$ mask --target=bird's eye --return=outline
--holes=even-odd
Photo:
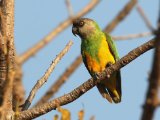
[[[82,26],[84,25],[84,22],[82,21],[80,21],[79,26],[83,27]]]

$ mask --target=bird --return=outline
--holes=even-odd
[[[104,33],[99,26],[96,21],[93,20],[89,18],[78,18],[73,20],[72,31],[73,35],[77,35],[80,37],[81,41],[81,54],[83,62],[89,73],[93,79],[98,79],[98,74],[105,70],[105,69],[113,64],[114,64],[120,59],[119,56],[118,51],[114,42],[112,38],[108,33]],[[110,103],[114,102],[115,103],[120,103],[121,101],[122,92],[121,89],[121,75],[120,70],[118,71],[116,71],[108,77],[107,77],[99,82],[96,86],[102,97],[109,101]]]

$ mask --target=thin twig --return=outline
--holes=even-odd
[[[153,35],[153,33],[151,32],[142,32],[144,33],[132,34],[125,35],[119,36],[113,36],[112,38],[115,40],[126,40],[133,39],[137,38],[146,37]]]
[[[24,110],[28,109],[31,104],[34,97],[36,93],[48,79],[50,75],[54,69],[57,64],[61,59],[68,51],[73,43],[71,40],[66,46],[57,56],[52,62],[50,66],[45,73],[41,78],[42,79],[39,79],[32,89],[30,93],[30,94],[26,100],[24,105],[22,109],[23,110]]]
[[[72,4],[71,6],[71,1],[70,0],[66,0],[65,2],[67,7],[68,12],[70,17],[73,17],[74,14]]]
[[[53,95],[54,97],[54,95],[60,88],[67,80],[70,76],[70,75],[74,74],[73,73],[81,63],[82,61],[82,60],[81,56],[78,56],[74,61],[65,71],[55,82],[48,90],[36,104],[35,106],[37,106],[48,101]]]
[[[55,95],[55,92],[59,89],[60,89],[60,88],[62,84],[59,85],[59,88],[58,87],[54,88],[57,84],[62,83],[63,83],[63,79],[62,79],[64,75],[65,77],[67,72],[68,73],[66,70],[61,76],[59,79],[59,80],[56,81],[55,84],[52,85],[52,86],[41,99],[36,105],[38,105],[40,103],[44,103],[51,98],[54,93]],[[72,72],[71,72],[69,76],[68,74],[68,77],[77,69],[80,64],[81,63],[82,63],[81,54],[80,56],[79,54],[78,59],[76,59],[73,63],[73,64],[70,65],[69,69],[72,68],[74,68]],[[115,27],[123,20],[118,20],[114,26],[112,24],[114,23],[112,22],[107,26],[111,26],[109,27],[105,27],[107,28],[102,31],[106,32],[104,31],[110,31],[110,32],[114,30],[115,28]],[[122,17],[129,15],[125,13],[129,13],[126,11],[128,10],[130,11],[132,9],[125,9],[123,8],[121,12],[114,18],[114,21],[116,21],[118,17],[118,19],[120,18],[117,16],[122,16],[119,14],[126,14]],[[79,63],[79,65],[75,66],[74,67],[74,63],[77,63],[75,62]],[[129,4],[130,7],[130,4],[132,3],[128,3],[126,6],[128,6],[128,4]],[[65,79],[64,81],[66,81]],[[114,28],[111,28],[112,27]]]
[[[116,71],[125,66],[142,54],[153,48],[154,48],[154,40],[152,40],[138,47],[130,52],[116,63],[107,68],[106,69],[106,70],[99,75],[99,79],[96,80],[96,81],[92,79],[92,78],[87,81],[69,93],[64,95],[49,102],[38,106],[33,108],[29,110],[23,111],[17,116],[17,120],[21,120],[32,119],[44,114],[54,109],[59,105],[61,106],[72,102],[77,99],[82,95],[92,88],[99,82],[105,78],[106,76],[110,75],[115,71]]]
[[[138,12],[144,21],[147,27],[153,32],[154,30],[154,28],[150,22],[146,15],[141,7],[141,5],[140,7],[138,4],[136,8]]]
[[[91,0],[91,2],[84,8],[72,18],[69,18],[62,22],[52,31],[47,35],[40,41],[28,50],[19,56],[19,62],[22,64],[23,63],[38,52],[40,50],[44,47],[50,42],[60,33],[63,31],[72,24],[72,20],[76,18],[78,18],[84,15],[89,12],[98,4],[100,0]]]
[[[136,4],[137,2],[137,0],[130,0],[125,6],[118,14],[111,22],[104,30],[106,33],[110,33],[117,25],[119,22],[120,24],[120,20],[121,21],[129,14]]]

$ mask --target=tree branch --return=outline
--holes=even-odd
[[[42,105],[40,104],[47,102],[53,95],[54,97],[54,95],[60,88],[67,80],[70,76],[70,75],[74,74],[73,73],[81,63],[82,61],[82,60],[81,56],[78,56],[74,61],[65,71],[56,81],[48,90],[36,104],[35,106]]]
[[[36,107],[29,110],[23,111],[17,116],[17,120],[21,120],[32,119],[44,114],[54,109],[59,105],[61,106],[69,103],[72,102],[78,98],[92,88],[101,80],[102,80],[107,76],[112,74],[113,72],[118,70],[128,64],[142,54],[151,49],[154,47],[154,40],[152,40],[138,47],[130,52],[116,63],[109,67],[103,72],[99,75],[99,79],[95,80],[92,79],[92,78],[87,81],[69,93],[64,95],[49,102]]]
[[[160,16],[159,17],[158,26],[158,30],[159,31],[155,32],[156,37],[155,40],[155,49],[153,59],[152,71],[150,76],[149,78],[149,82],[148,89],[146,95],[146,99],[143,107],[143,111],[142,115],[141,120],[153,120],[153,117],[156,109],[160,104],[159,105],[160,101],[160,98],[158,96],[160,95],[158,95],[160,91],[159,92],[160,88]],[[160,15],[160,13],[158,14]]]
[[[2,67],[2,69],[0,70],[2,77],[1,75],[1,80],[3,80],[1,86],[2,84],[1,89],[0,96],[2,96],[0,102],[2,110],[1,112],[0,110],[0,119],[2,119],[6,120],[11,119],[12,115],[13,115],[13,111],[12,106],[13,108],[12,100],[13,94],[12,96],[13,84],[15,69],[15,58],[14,39],[14,0],[1,0],[0,3],[0,46],[0,55],[4,61],[0,61],[0,67]]]
[[[69,15],[71,17],[73,17],[74,14],[73,9],[71,3],[71,1],[69,0],[65,0],[65,1]]]
[[[137,2],[137,0],[130,0],[130,2],[128,2],[125,6],[118,14],[111,22],[104,30],[106,33],[109,33],[117,26],[118,22],[119,24],[121,20],[122,21],[131,11],[136,4]]]
[[[27,60],[34,55],[40,50],[44,47],[50,42],[60,33],[65,30],[68,26],[72,24],[72,20],[76,18],[78,18],[84,15],[92,10],[99,2],[99,0],[91,0],[91,2],[82,10],[78,13],[76,13],[78,14],[72,17],[74,18],[69,18],[62,22],[52,31],[40,41],[28,50],[21,55],[20,54],[19,61],[22,64]]]
[[[142,33],[135,34],[131,34],[120,36],[113,36],[112,38],[115,40],[126,40],[133,39],[137,38],[146,37],[153,35],[152,32],[144,32]]]
[[[32,89],[30,93],[30,94],[26,100],[24,105],[23,106],[22,110],[27,110],[31,104],[33,99],[35,95],[38,90],[39,89],[43,86],[45,82],[47,82],[48,79],[55,67],[61,59],[68,51],[73,43],[71,40],[66,46],[57,56],[52,62],[50,66],[45,73],[41,78],[42,79],[39,79]]]
[[[143,106],[143,111],[141,120],[152,120],[156,109],[159,105],[160,101],[158,97],[159,92],[158,89],[160,89],[160,49],[159,45],[160,47],[160,42],[157,40],[160,40],[160,35],[156,41],[157,41],[156,43],[156,47],[154,55],[154,60],[152,68],[152,72],[150,77],[149,80],[149,84],[146,96],[146,98],[145,102]]]
[[[146,15],[141,7],[142,6],[137,5],[136,9],[137,9],[138,12],[144,21],[147,27],[148,27],[153,33],[154,29],[152,25]]]

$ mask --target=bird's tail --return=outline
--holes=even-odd
[[[117,71],[119,72],[114,72],[116,73],[112,74],[110,78],[106,80],[104,80],[100,83],[97,85],[97,87],[102,96],[108,100],[108,101],[112,103],[113,100],[115,104],[116,103],[122,102],[121,101],[121,80],[120,71]]]
[[[110,103],[112,103],[112,99],[109,94],[104,85],[104,84],[99,83],[98,85],[97,83],[97,87],[99,91],[103,98],[107,99]]]

